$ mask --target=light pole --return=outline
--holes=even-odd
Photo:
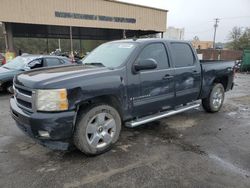
[[[61,52],[61,42],[59,38],[58,40],[58,47]]]
[[[216,47],[215,45],[216,35],[216,31],[218,26],[219,20],[219,18],[215,18],[214,31],[213,44],[213,49],[217,48]]]
[[[72,26],[70,26],[70,44],[71,52],[73,55],[73,43],[72,30]]]

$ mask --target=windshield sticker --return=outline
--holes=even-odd
[[[135,45],[131,44],[121,44],[117,47],[120,48],[131,48]]]

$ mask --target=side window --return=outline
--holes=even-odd
[[[61,64],[65,64],[64,60],[60,59],[59,60]]]
[[[43,67],[42,63],[42,59],[38,59],[31,61],[27,66],[31,68],[29,69],[34,69]]]
[[[163,44],[161,43],[153,43],[155,44],[150,44],[143,49],[139,56],[137,60],[142,60],[151,58],[155,60],[157,63],[157,69],[161,69],[168,68],[169,66],[168,58],[167,55],[166,50]]]
[[[194,57],[191,47],[187,44],[183,43],[171,43],[172,52],[173,56],[173,60],[175,65],[175,67],[185,67],[194,65],[195,60]]]
[[[60,59],[54,58],[45,58],[45,61],[44,66],[47,67],[55,66],[62,65],[62,63],[58,60]]]

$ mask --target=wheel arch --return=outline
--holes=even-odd
[[[116,96],[114,95],[102,95],[80,102],[77,106],[77,114],[83,111],[89,106],[93,104],[100,103],[104,103],[109,105],[115,108],[118,112],[121,118],[122,119],[123,119],[123,115],[122,104],[121,100]]]
[[[8,86],[13,84],[13,81],[11,80],[6,80],[6,81],[2,83],[2,87],[6,90],[6,89]]]
[[[221,76],[216,78],[215,78],[213,82],[212,86],[216,83],[221,83],[223,85],[225,92],[227,89],[229,80],[228,76]]]

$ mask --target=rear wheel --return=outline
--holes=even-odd
[[[118,140],[121,128],[121,119],[119,114],[116,109],[109,105],[104,104],[100,104],[89,107],[86,111],[82,112],[76,125],[76,129],[74,135],[74,143],[77,148],[83,152],[88,155],[95,155],[103,153],[111,148],[114,143]]]
[[[202,100],[202,104],[204,109],[208,112],[215,113],[213,112],[218,112],[221,108],[223,104],[224,98],[224,93],[225,93],[223,85],[219,83],[215,83],[208,97]]]

